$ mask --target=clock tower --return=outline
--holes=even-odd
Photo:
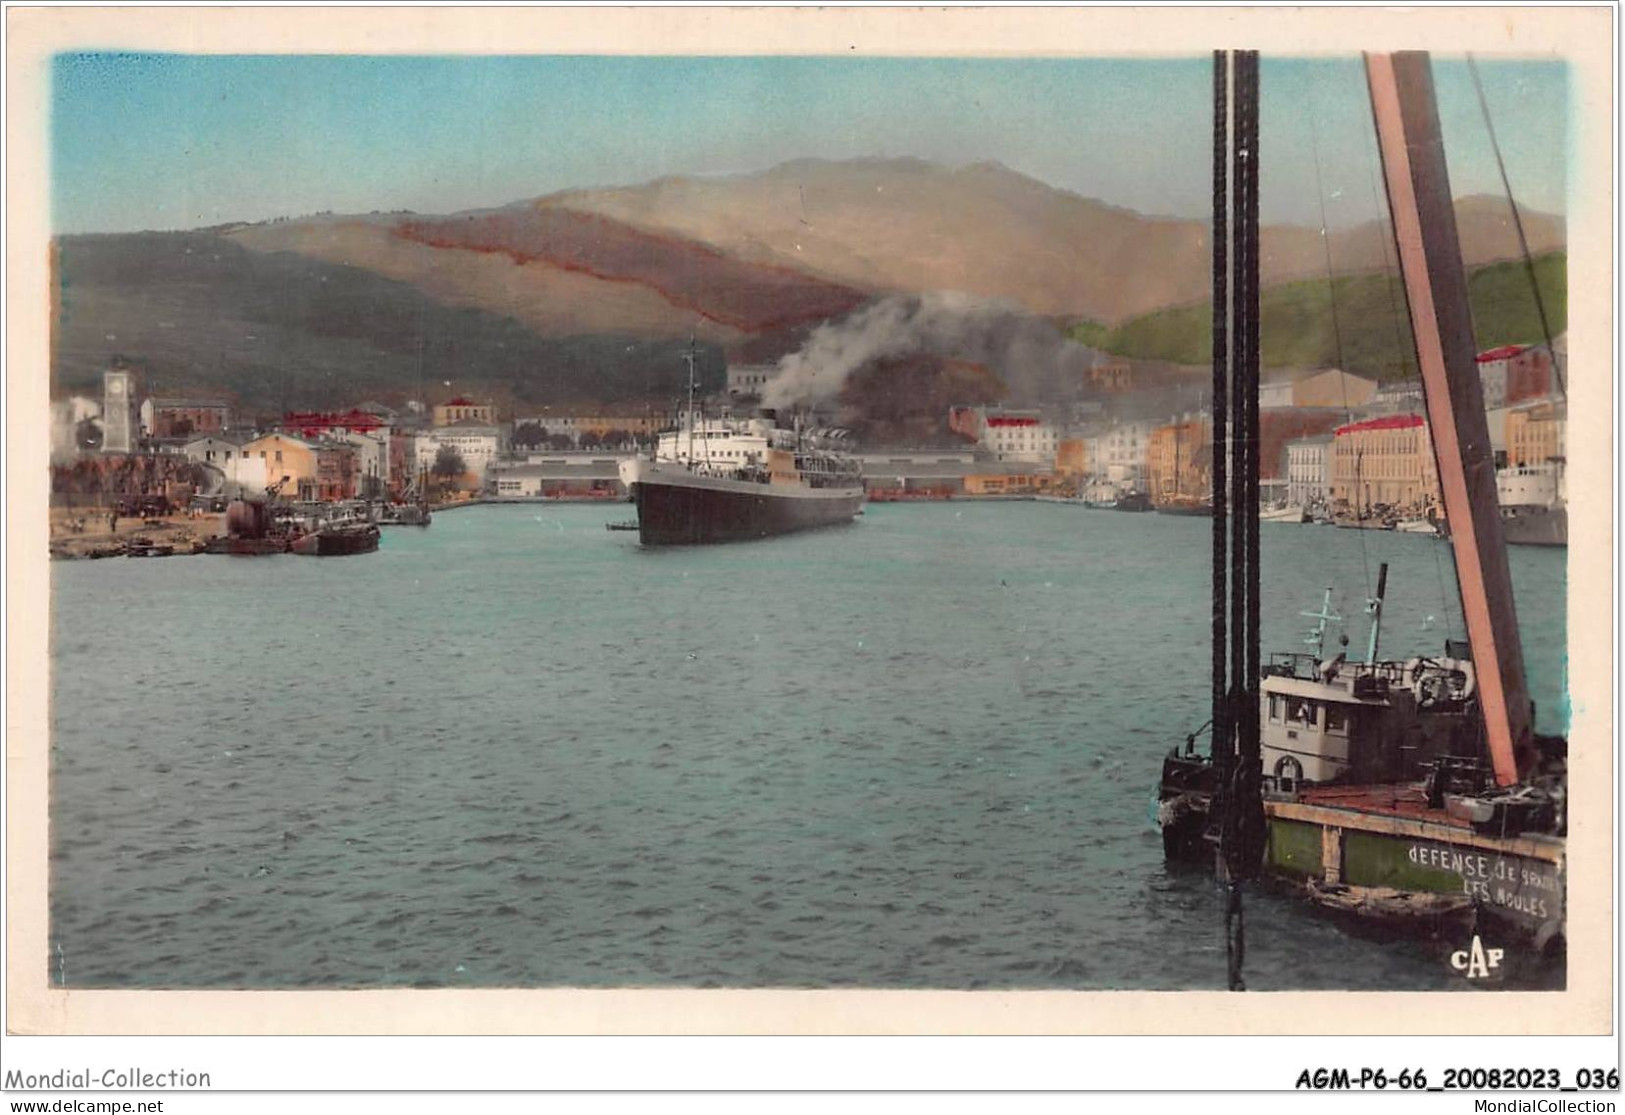
[[[129,453],[132,449],[134,376],[131,372],[122,370],[109,370],[104,373],[104,393],[102,423],[103,431],[102,452],[115,453]]]

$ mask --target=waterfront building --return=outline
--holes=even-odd
[[[1478,354],[1476,358],[1484,405],[1487,412],[1505,409],[1506,404],[1507,380],[1507,359],[1503,357],[1497,358],[1493,352]]]
[[[982,413],[981,444],[991,452],[996,460],[1035,463],[1048,463],[1054,460],[1060,439],[1059,429],[1044,420],[1041,412],[1034,410],[1012,410],[1001,408],[990,408]]]
[[[381,431],[387,431],[387,425],[381,418],[368,412],[353,408],[346,412],[291,412],[285,415],[279,425],[280,430],[307,441],[312,441],[328,437],[343,437],[353,432],[378,436]]]
[[[1078,479],[1088,475],[1088,459],[1086,443],[1083,438],[1066,438],[1059,441],[1054,463],[1054,471],[1058,477],[1069,479]]]
[[[1497,468],[1506,467],[1508,456],[1507,431],[1510,408],[1503,407],[1485,412],[1492,453]]]
[[[277,486],[280,494],[303,500],[317,499],[317,456],[315,446],[290,434],[278,432],[265,435],[248,442],[242,448],[244,453],[263,462],[265,482],[269,486]]]
[[[262,496],[267,485],[265,460],[246,452],[247,436],[235,435],[227,431],[195,437],[184,445],[183,453],[191,460],[219,473],[223,479],[219,494],[226,498],[235,498],[240,495]]]
[[[983,434],[983,413],[981,408],[966,406],[956,406],[949,409],[947,421],[948,429],[972,442],[980,442]]]
[[[1330,474],[1329,461],[1333,436],[1328,434],[1290,440],[1285,447],[1285,498],[1288,503],[1306,506],[1328,502],[1330,494]]]
[[[1387,383],[1378,389],[1372,400],[1372,409],[1384,413],[1393,414],[1397,413],[1420,414],[1425,408],[1425,402],[1420,381],[1412,379]]]
[[[318,492],[345,488],[349,493],[341,497],[321,496],[317,498],[381,498],[385,495],[391,474],[391,431],[384,418],[358,406],[343,412],[289,412],[280,422],[280,430],[321,449],[330,445],[347,447],[355,459],[352,464],[341,466],[329,464],[326,474],[315,478]]]
[[[1258,404],[1261,410],[1285,408],[1294,406],[1294,385],[1290,378],[1283,376],[1277,378],[1271,378],[1260,383],[1258,391]]]
[[[214,433],[227,429],[230,423],[230,409],[227,403],[220,401],[149,397],[143,401],[140,408],[141,428],[146,434],[159,439],[186,438],[196,435]]]
[[[542,495],[546,471],[540,466],[518,466],[504,469],[492,475],[491,486],[496,496],[507,498],[536,498]]]
[[[355,499],[358,495],[357,450],[351,445],[335,441],[328,441],[315,446],[316,470],[315,499],[323,501],[335,501]]]
[[[945,495],[963,492],[967,475],[1002,471],[984,461],[978,462],[974,451],[942,450],[896,451],[888,453],[853,454],[853,460],[860,465],[867,489],[886,498],[903,498],[921,493]]]
[[[490,404],[480,404],[469,398],[458,396],[445,403],[435,405],[433,409],[433,423],[435,427],[451,426],[463,422],[473,422],[480,425],[489,426],[495,424],[495,407]]]
[[[450,447],[463,459],[467,474],[479,485],[483,485],[487,472],[500,453],[500,432],[498,428],[471,420],[464,420],[450,426],[438,427],[420,434],[412,440],[416,468],[424,472],[432,472],[441,447]]]
[[[1505,439],[1507,465],[1514,468],[1566,459],[1566,408],[1563,404],[1543,401],[1511,408],[1506,412]]]
[[[549,439],[566,438],[572,446],[618,448],[629,447],[641,440],[647,440],[672,423],[665,417],[648,413],[632,414],[569,414],[553,415],[549,412],[539,416],[517,418],[513,424],[515,448],[533,449],[540,447],[535,438],[537,433]]]
[[[359,498],[371,500],[383,499],[388,492],[391,478],[390,465],[390,433],[386,427],[370,433],[349,431],[340,436],[340,440],[354,451],[355,459],[355,472],[354,495]]]
[[[1134,385],[1132,367],[1126,359],[1111,359],[1098,362],[1089,368],[1087,374],[1090,385],[1102,392],[1113,394],[1130,392]]]
[[[1148,422],[1117,422],[1092,440],[1091,465],[1094,474],[1117,486],[1136,487],[1143,481],[1147,449],[1153,426]]]
[[[776,363],[765,365],[730,365],[727,370],[727,392],[732,398],[759,397],[763,394],[764,388],[779,374],[780,368]]]
[[[1551,353],[1544,345],[1507,345],[1479,353],[1476,358],[1481,383],[1485,383],[1485,404],[1487,410],[1505,406],[1509,407],[1553,394],[1555,383]],[[1491,396],[1492,383],[1496,391],[1496,398]]]
[[[1264,412],[1260,415],[1259,430],[1259,471],[1261,479],[1287,479],[1286,444],[1298,439],[1330,434],[1337,426],[1350,420],[1349,412],[1341,410],[1311,409],[1295,407]]]
[[[1259,407],[1265,410],[1293,408],[1340,408],[1345,411],[1363,408],[1371,404],[1377,395],[1378,385],[1376,381],[1333,368],[1318,370],[1277,370],[1266,373],[1270,378],[1259,386]]]
[[[391,499],[402,499],[410,487],[416,482],[418,470],[414,443],[418,434],[416,430],[401,426],[390,428],[387,446],[387,473],[386,486]]]
[[[1158,427],[1151,432],[1147,444],[1146,467],[1147,494],[1157,503],[1179,500],[1197,500],[1209,498],[1211,494],[1211,422],[1206,416],[1178,421]]]
[[[635,444],[636,440],[650,438],[669,423],[663,418],[648,414],[634,415],[599,415],[576,416],[577,444],[598,442],[602,448],[622,448]]]
[[[1434,455],[1426,421],[1418,415],[1390,415],[1341,426],[1335,431],[1331,453],[1330,498],[1364,515],[1379,505],[1395,509],[1420,511],[1440,504],[1440,493]]]
[[[245,457],[244,447],[249,439],[221,432],[196,436],[185,443],[182,451],[189,458],[200,463],[222,466],[227,462]]]
[[[1378,386],[1376,381],[1334,368],[1310,374],[1294,380],[1292,406],[1299,408],[1336,408],[1345,410],[1367,407],[1374,399]]]
[[[625,494],[620,482],[617,458],[586,453],[561,452],[550,456],[534,455],[525,463],[498,462],[493,465],[486,478],[486,488],[496,496],[509,498],[524,497],[528,498],[594,494],[598,495]]]
[[[533,430],[538,431],[544,436],[550,438],[566,438],[573,447],[578,437],[577,416],[569,414],[554,415],[549,411],[539,415],[516,418],[514,422],[515,447],[534,448],[529,438]]]
[[[102,451],[106,453],[130,453],[135,445],[134,399],[135,385],[133,372],[122,369],[111,369],[104,372],[102,411]]]
[[[963,490],[966,495],[1003,495],[1044,493],[1050,491],[1054,483],[1055,477],[1046,473],[982,473],[967,475],[963,479]]]
[[[51,405],[51,458],[54,463],[74,460],[86,451],[96,448],[102,435],[101,418],[101,403],[88,397],[75,396],[53,401]]]

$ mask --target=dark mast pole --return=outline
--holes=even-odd
[[[1244,522],[1245,612],[1241,638],[1244,644],[1242,676],[1233,682],[1238,690],[1237,776],[1239,788],[1241,877],[1254,877],[1261,863],[1266,830],[1261,797],[1260,740],[1261,612],[1260,506],[1261,445],[1259,403],[1260,361],[1259,101],[1259,52],[1246,50],[1238,58],[1238,100],[1242,108],[1238,133],[1238,217],[1244,261],[1236,267],[1236,330],[1246,337],[1245,353],[1232,374],[1240,383],[1243,401],[1238,459],[1244,460],[1239,512]]]
[[[1215,55],[1214,279],[1214,429],[1211,450],[1214,509],[1213,537],[1213,748],[1219,824],[1218,872],[1226,888],[1225,927],[1229,989],[1245,990],[1242,972],[1245,949],[1242,884],[1257,874],[1263,847],[1258,707],[1260,660],[1259,462],[1258,101],[1258,52],[1242,51]]]
[[[1212,323],[1212,384],[1213,428],[1211,446],[1213,516],[1211,526],[1212,571],[1212,672],[1211,751],[1221,790],[1227,780],[1233,748],[1229,685],[1226,611],[1228,595],[1228,498],[1225,448],[1227,440],[1227,395],[1229,390],[1228,283],[1230,225],[1229,220],[1228,163],[1230,142],[1229,93],[1231,64],[1229,51],[1219,50],[1213,54],[1213,96]]]
[[[1514,785],[1520,778],[1532,745],[1532,710],[1526,686],[1487,423],[1478,376],[1467,288],[1427,52],[1366,55],[1366,69],[1384,174],[1440,480],[1492,762],[1498,785]]]

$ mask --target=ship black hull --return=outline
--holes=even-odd
[[[774,485],[695,485],[643,481],[633,485],[633,497],[637,507],[640,542],[645,545],[688,545],[751,540],[851,522],[864,499],[863,488],[818,491],[774,492]]]
[[[293,553],[308,556],[345,556],[374,552],[379,548],[380,533],[376,527],[368,527],[364,529],[324,530],[303,536],[292,543],[291,549]]]
[[[1502,506],[1502,522],[1506,543],[1521,545],[1567,546],[1567,518],[1566,507],[1522,506]]]

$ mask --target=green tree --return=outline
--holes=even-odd
[[[441,445],[437,451],[431,473],[439,479],[443,488],[451,487],[467,470],[466,462],[460,453],[451,445]]]

